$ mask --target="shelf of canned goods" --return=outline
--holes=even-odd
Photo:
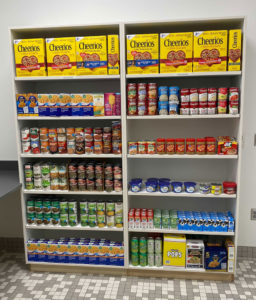
[[[62,35],[76,37],[74,43],[82,41],[86,36],[99,38],[106,35],[106,46],[111,36],[119,36],[119,74],[105,74],[45,76],[20,76],[16,75],[15,54],[13,50],[13,91],[20,181],[22,185],[21,201],[26,262],[32,270],[54,271],[85,270],[143,276],[169,276],[183,278],[233,280],[235,273],[240,192],[240,177],[242,150],[242,131],[244,96],[245,36],[245,17],[195,20],[169,20],[161,22],[136,22],[90,25],[74,25],[62,27],[10,28],[11,46],[33,35],[39,39],[48,37],[51,42]],[[214,69],[210,71],[192,72],[192,56],[190,70],[161,73],[155,70],[155,62],[159,60],[159,65],[167,60],[161,57],[163,40],[169,38],[170,33],[182,33],[187,38],[195,41],[206,30],[216,32],[223,28],[227,30],[242,30],[242,70]],[[17,93],[21,97],[37,97],[43,102],[47,96],[50,114],[19,114],[23,104],[17,106]],[[233,256],[226,263],[225,271],[219,263],[209,272],[210,261],[206,260],[206,251],[213,258],[212,243],[221,259],[223,247],[229,256],[232,250]],[[130,51],[130,40],[136,48],[137,39],[153,38],[157,43],[157,50],[151,49],[144,53]],[[70,114],[65,115],[63,107],[55,111],[49,103],[55,97],[71,103]],[[62,249],[80,248],[76,256],[71,253],[63,256],[52,253],[50,249],[56,245]],[[149,64],[142,67],[138,74],[130,72],[139,65],[143,55],[148,56]],[[40,254],[33,250],[39,244],[50,250]],[[200,256],[195,257],[192,250],[195,246]],[[182,53],[168,52],[169,58]],[[112,105],[111,113],[105,114],[108,105]],[[222,55],[219,64],[229,58]],[[229,40],[224,33],[219,33],[221,38]],[[137,53],[138,57],[131,58],[131,52]],[[158,51],[160,56],[156,60],[154,51]],[[75,107],[77,99],[84,99]],[[194,264],[188,259],[194,256]],[[46,105],[41,103],[42,112]],[[196,63],[204,58],[196,58]],[[168,61],[165,66],[173,66]],[[208,54],[213,52],[204,48]],[[185,261],[179,263],[181,256]]]

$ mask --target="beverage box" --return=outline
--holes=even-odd
[[[227,260],[228,258],[227,267],[227,271],[230,272],[234,272],[235,264],[235,247],[233,241],[229,239],[228,238],[225,242],[225,244],[227,251]]]
[[[172,234],[164,234],[164,238],[163,257],[163,265],[166,266],[176,267],[181,268],[185,268],[186,262],[186,236],[184,235]]]

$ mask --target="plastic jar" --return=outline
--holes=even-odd
[[[175,139],[169,138],[167,138],[166,141],[166,153],[169,154],[175,154]]]
[[[168,193],[170,190],[170,180],[167,178],[160,178],[159,181],[159,191],[162,193]]]
[[[138,141],[138,154],[147,154],[147,142],[145,141]]]
[[[171,183],[173,191],[173,192],[177,193],[181,193],[183,189],[183,183],[181,182],[173,182]]]
[[[157,190],[158,184],[158,180],[153,178],[151,178],[147,180],[146,183],[146,191],[152,193],[152,192],[156,192]]]
[[[216,183],[212,183],[211,186],[211,193],[215,195],[220,195],[222,192],[222,184]]]
[[[216,153],[216,139],[212,137],[206,137],[206,154],[211,155],[217,154]]]
[[[234,182],[223,182],[223,192],[226,194],[236,194],[236,192],[237,184]]]
[[[160,154],[161,155],[166,153],[165,139],[163,138],[158,138],[156,144],[156,150],[157,154]]]
[[[196,154],[203,155],[206,153],[206,139],[204,138],[197,138],[196,141]]]
[[[131,191],[133,192],[137,192],[141,191],[142,183],[142,179],[138,178],[134,179],[133,178],[130,182]]]
[[[184,154],[185,152],[185,139],[181,138],[177,138],[175,141],[176,145],[175,146],[175,150],[176,154]]]
[[[199,188],[199,192],[202,194],[209,194],[211,191],[211,185],[208,183],[200,183]]]
[[[195,154],[195,139],[193,138],[187,138],[186,141],[186,154]]]
[[[151,155],[156,153],[156,142],[154,141],[147,141],[147,154],[150,154]]]
[[[185,192],[190,193],[194,193],[196,190],[196,182],[184,182]]]

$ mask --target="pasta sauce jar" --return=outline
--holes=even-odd
[[[185,139],[181,138],[177,138],[175,142],[176,142],[175,150],[176,154],[184,154],[185,152]]]
[[[193,138],[187,138],[186,141],[186,154],[195,154],[195,139]]]

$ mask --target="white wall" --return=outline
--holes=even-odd
[[[1,65],[0,77],[1,105],[5,108],[0,110],[1,141],[0,154],[0,160],[13,160],[17,159],[15,147],[15,132],[13,121],[14,116],[11,95],[10,54],[7,26],[23,26],[56,25],[112,22],[116,21],[165,20],[169,19],[238,16],[244,15],[248,16],[247,45],[246,94],[244,137],[243,167],[242,174],[242,194],[240,212],[240,224],[239,245],[256,246],[255,227],[256,223],[249,220],[250,207],[256,207],[256,199],[254,192],[254,187],[256,176],[256,168],[255,149],[253,145],[253,136],[256,129],[255,114],[256,110],[255,91],[256,65],[255,59],[256,39],[256,0],[216,0],[212,2],[205,0],[181,0],[177,1],[165,0],[131,0],[127,1],[117,0],[95,0],[91,1],[81,0],[74,1],[60,0],[51,1],[47,0],[41,1],[26,0],[26,1],[11,0],[0,2],[0,27],[1,45],[0,49]]]

